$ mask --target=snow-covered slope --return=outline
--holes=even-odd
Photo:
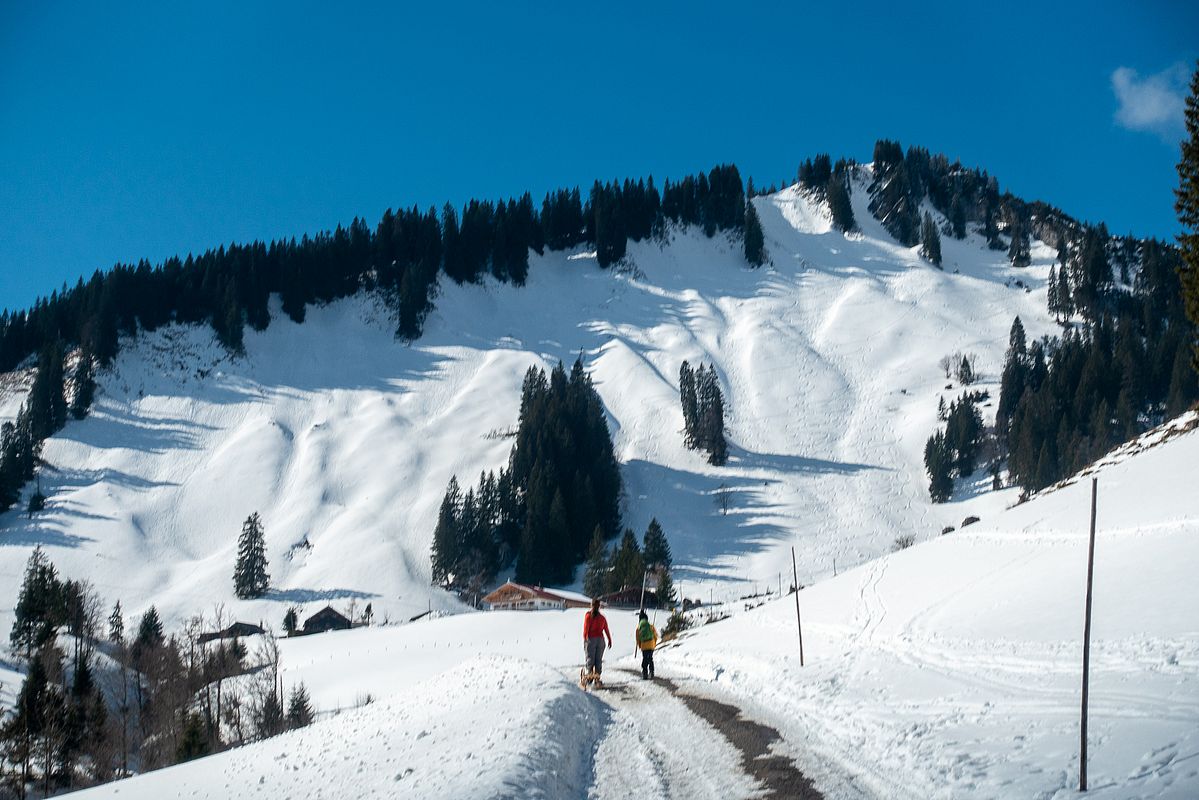
[[[1091,481],[1079,480],[981,523],[876,561],[800,592],[807,666],[799,667],[794,603],[787,597],[698,632],[658,659],[716,692],[735,695],[754,715],[780,726],[797,755],[840,765],[881,796],[899,798],[1003,797],[1040,798],[1075,796],[1077,786],[1083,614]],[[1199,457],[1199,429],[1094,469],[1098,498],[1090,700],[1090,796],[1106,798],[1194,798],[1199,793],[1199,513],[1194,477]],[[1173,426],[1195,428],[1199,413],[1192,412]],[[1142,442],[1164,439],[1159,430]]]
[[[480,658],[370,705],[258,744],[76,794],[81,798],[242,798],[255,796],[299,800],[322,798],[556,798],[584,796],[590,777],[590,746],[602,724],[598,709],[566,679],[549,668],[512,658]]]
[[[205,328],[172,326],[126,343],[112,371],[102,374],[94,412],[46,442],[43,482],[49,508],[31,521],[13,511],[0,519],[0,592],[13,598],[28,551],[40,543],[65,576],[90,578],[109,602],[119,598],[131,614],[155,602],[170,626],[223,601],[232,617],[278,624],[287,605],[372,603],[377,619],[403,620],[429,607],[453,610],[457,602],[428,587],[430,540],[438,503],[452,473],[468,484],[507,458],[524,370],[583,353],[607,408],[626,487],[625,520],[640,532],[655,514],[670,536],[683,593],[711,599],[777,583],[795,544],[804,583],[886,552],[897,534],[933,535],[971,512],[987,518],[1015,497],[962,487],[962,502],[930,506],[921,461],[923,442],[936,424],[937,396],[955,397],[936,362],[955,349],[976,353],[984,388],[995,388],[1009,325],[1018,313],[1033,337],[1052,330],[1042,286],[1054,251],[1034,243],[1034,266],[1018,271],[978,239],[944,240],[945,271],[938,271],[889,237],[865,210],[866,193],[859,183],[853,201],[862,232],[848,237],[830,229],[826,208],[793,188],[756,200],[773,266],[748,270],[736,242],[677,230],[668,243],[630,244],[630,269],[601,271],[588,253],[534,255],[527,287],[443,285],[423,337],[409,347],[393,340],[394,321],[366,296],[312,309],[301,326],[276,313],[267,332],[246,332],[246,356],[230,360]],[[714,362],[726,393],[731,460],[721,469],[683,447],[676,377],[682,360]],[[232,597],[231,574],[239,525],[255,509],[263,514],[274,590],[266,600],[243,604]],[[731,490],[732,509],[722,517],[712,495],[722,484]]]

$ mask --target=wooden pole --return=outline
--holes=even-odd
[[[1091,511],[1086,590],[1083,653],[1082,695],[1081,704],[1080,749],[1080,791],[1087,792],[1087,742],[1088,720],[1090,642],[1092,614],[1092,594],[1096,525],[1097,487],[1097,478],[1092,478]]]
[[[800,613],[799,594],[798,595],[799,588],[794,547],[791,550],[793,565],[793,572],[795,592],[795,597],[797,620],[797,625],[799,637],[800,666],[804,667],[804,652],[802,634],[802,626]]]

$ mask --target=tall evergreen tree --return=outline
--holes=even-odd
[[[856,228],[856,221],[854,216],[848,188],[848,176],[835,174],[828,179],[826,191],[827,199],[834,226],[843,232],[848,233]]]
[[[952,455],[949,449],[944,432],[939,429],[926,443],[924,458],[926,470],[930,478],[930,497],[934,503],[942,503],[949,500],[953,491],[952,466]]]
[[[764,243],[764,235],[758,215],[752,201],[747,201],[745,208],[745,218],[744,251],[747,262],[752,266],[757,267],[762,265],[766,259]]]
[[[1021,268],[1027,267],[1031,263],[1029,234],[1023,218],[1018,214],[1014,219],[1010,228],[1011,240],[1008,255],[1014,267]]]
[[[456,476],[452,476],[440,507],[432,545],[432,581],[437,584],[452,583],[461,552],[461,535],[459,529],[459,519],[462,503],[462,495]]]
[[[930,213],[926,211],[924,215],[921,229],[922,255],[940,269],[942,262],[940,233]]]
[[[108,637],[110,642],[117,645],[121,645],[124,640],[124,621],[122,608],[119,599],[114,604],[113,608],[108,619]]]
[[[643,553],[644,561],[647,567],[659,566],[669,568],[672,564],[672,556],[668,541],[659,522],[656,518],[652,518],[645,532],[643,539]]]
[[[684,423],[684,444],[689,448],[696,447],[695,438],[699,416],[695,374],[688,361],[683,361],[680,370],[680,398]]]
[[[1191,78],[1190,94],[1186,97],[1184,117],[1187,137],[1181,142],[1181,155],[1177,168],[1179,175],[1179,187],[1176,191],[1176,208],[1183,231],[1178,237],[1182,253],[1182,263],[1178,271],[1186,314],[1192,325],[1190,336],[1193,366],[1199,371],[1199,65]]]
[[[74,387],[74,391],[70,405],[70,412],[73,417],[78,420],[85,417],[93,401],[95,392],[94,363],[93,357],[85,348],[80,352],[78,360],[72,374],[72,380]]]
[[[309,695],[304,684],[301,682],[293,688],[290,694],[286,716],[287,727],[291,729],[305,727],[311,723],[314,717]]]
[[[239,538],[237,558],[234,573],[234,586],[237,597],[244,599],[252,599],[262,597],[269,587],[268,565],[265,553],[265,532],[258,512],[253,512],[245,521]]]
[[[632,529],[625,530],[613,556],[612,568],[609,574],[609,591],[615,591],[625,588],[641,587],[644,575],[645,567],[643,556]]]
[[[59,627],[66,623],[66,610],[63,586],[59,579],[55,568],[40,546],[36,546],[29,558],[14,613],[14,619],[9,640],[15,649],[23,650],[27,658],[45,643],[52,640]]]
[[[960,192],[955,191],[952,197],[949,214],[950,229],[954,238],[960,240],[964,239],[966,235],[966,220],[964,203]]]
[[[27,402],[31,434],[34,440],[39,442],[61,429],[66,422],[67,414],[67,405],[64,392],[63,355],[61,343],[56,340],[46,345],[41,351],[34,380],[30,390]]]

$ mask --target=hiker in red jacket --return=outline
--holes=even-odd
[[[591,610],[585,614],[583,632],[587,672],[593,672],[598,677],[602,671],[602,660],[605,647],[604,637],[607,637],[607,647],[612,647],[612,639],[606,618],[600,613],[600,599],[592,599]]]

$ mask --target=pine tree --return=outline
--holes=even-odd
[[[74,392],[70,406],[70,412],[73,417],[78,420],[85,417],[93,401],[95,392],[95,383],[93,357],[85,348],[80,354],[72,376],[74,387]]]
[[[677,597],[670,568],[664,568],[658,576],[658,582],[656,590],[659,607],[666,608],[673,608],[677,601]]]
[[[758,215],[752,201],[747,201],[745,208],[745,219],[744,250],[746,259],[749,264],[755,267],[761,266],[766,260],[764,244],[764,235]]]
[[[452,476],[440,508],[437,525],[434,532],[432,548],[432,581],[437,584],[445,584],[452,583],[461,553],[461,538],[459,521],[462,498],[461,492],[456,476]]]
[[[1061,316],[1061,308],[1059,286],[1055,267],[1051,265],[1047,281],[1047,310],[1053,315],[1056,320],[1060,322]]]
[[[62,583],[58,579],[56,569],[38,545],[29,557],[15,610],[10,640],[14,649],[23,650],[27,658],[37,649],[53,638],[58,628],[66,623],[66,610]]]
[[[834,175],[828,180],[826,192],[830,211],[834,226],[843,232],[848,233],[855,229],[856,225],[847,185],[847,176],[841,175]]]
[[[40,354],[35,377],[28,396],[27,403],[31,435],[34,441],[40,442],[62,428],[67,418],[67,406],[64,393],[63,358],[61,344],[55,340],[43,348]]]
[[[1025,224],[1021,216],[1016,216],[1011,227],[1011,242],[1009,248],[1008,255],[1014,267],[1021,268],[1027,267],[1031,263],[1029,235]]]
[[[960,193],[955,191],[952,197],[949,215],[950,228],[955,239],[961,240],[965,238],[966,234],[966,221],[964,204]]]
[[[155,606],[151,605],[143,614],[140,620],[137,635],[132,648],[132,654],[135,664],[139,663],[145,654],[154,650],[161,646],[165,639],[162,624]]]
[[[940,235],[936,225],[930,213],[926,211],[923,220],[921,230],[922,254],[925,258],[936,266],[940,268],[942,263]]]
[[[269,587],[268,565],[265,553],[265,534],[258,512],[254,512],[245,521],[239,538],[237,558],[234,573],[235,594],[241,599],[252,599],[262,597]]]
[[[1190,92],[1185,102],[1184,116],[1187,136],[1181,143],[1181,155],[1177,168],[1179,175],[1179,187],[1176,191],[1176,208],[1183,231],[1179,236],[1183,262],[1178,271],[1186,314],[1193,325],[1189,340],[1192,348],[1192,365],[1199,371],[1199,67],[1198,65],[1190,83]]]
[[[964,385],[969,385],[975,383],[976,377],[973,367],[968,356],[963,355],[960,363],[957,368],[956,373],[959,381]]]
[[[285,723],[285,716],[281,700],[277,691],[273,689],[266,695],[255,719],[258,736],[262,738],[268,738],[283,732]]]
[[[942,503],[948,501],[952,493],[953,485],[951,470],[952,455],[949,451],[944,432],[939,430],[926,442],[924,457],[926,471],[930,478],[930,497],[934,503]]]
[[[203,719],[198,712],[190,712],[186,715],[182,735],[176,753],[176,762],[181,763],[193,760],[209,754],[210,748]]]
[[[114,603],[112,611],[108,619],[108,637],[110,642],[117,645],[123,644],[124,638],[124,624],[122,607],[119,600]]]
[[[300,682],[292,691],[289,697],[288,709],[286,715],[287,727],[293,729],[308,726],[313,720],[313,713],[308,693],[304,684]]]
[[[293,606],[288,608],[283,620],[283,626],[285,633],[289,636],[295,635],[299,626],[299,613],[297,608]]]
[[[608,585],[609,591],[615,591],[628,587],[641,587],[644,575],[644,560],[632,529],[625,530],[614,554]]]
[[[688,362],[684,361],[680,368],[680,397],[684,422],[684,445],[690,449],[695,449],[699,414],[695,374]]]
[[[668,542],[660,524],[656,518],[652,518],[645,532],[643,539],[643,558],[647,567],[664,567],[668,569],[672,566],[672,556]]]

